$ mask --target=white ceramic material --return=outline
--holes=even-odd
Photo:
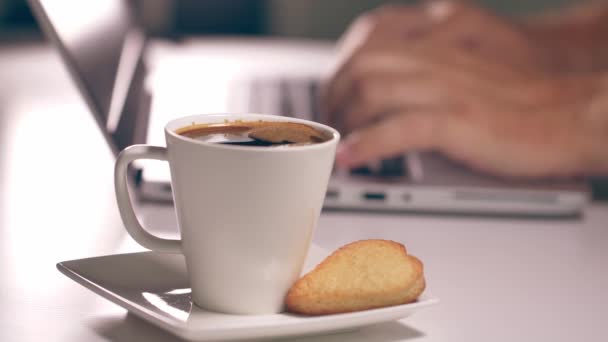
[[[406,317],[422,308],[437,303],[438,300],[425,293],[416,303],[346,314],[311,317],[307,317],[283,313],[268,315],[229,315],[206,311],[192,304],[190,291],[184,258],[178,254],[145,252],[139,253],[107,256],[62,262],[57,265],[58,269],[67,276],[101,296],[119,305],[143,319],[184,339],[204,341],[235,340],[313,335],[354,329],[373,324],[395,320]],[[305,272],[317,264],[327,253],[319,248],[313,246],[306,261]],[[243,284],[243,289],[248,288],[247,284]]]
[[[321,209],[333,163],[339,135],[336,130],[320,124],[302,120],[268,115],[243,115],[212,114],[186,117],[171,121],[165,128],[167,148],[144,145],[137,145],[126,148],[117,158],[115,170],[116,194],[121,216],[129,234],[141,245],[155,251],[181,253],[185,256],[194,302],[200,306],[214,311],[238,314],[266,314],[279,312],[288,289],[299,276]],[[137,220],[129,198],[127,184],[127,166],[132,160],[145,159],[169,160],[174,200],[182,241],[161,239],[146,232]],[[226,120],[263,121],[288,121],[308,124],[330,134],[332,139],[323,143],[302,146],[262,147],[238,146],[206,143],[178,135],[173,131],[191,124],[221,123]]]

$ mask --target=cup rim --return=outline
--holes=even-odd
[[[277,115],[252,113],[211,113],[207,114],[202,114],[190,115],[177,118],[170,121],[166,124],[164,129],[166,134],[180,141],[210,147],[229,150],[252,151],[277,152],[294,151],[321,149],[329,145],[336,144],[340,138],[340,133],[335,129],[329,126],[313,121]],[[175,130],[185,126],[186,124],[176,127],[177,122],[194,120],[191,122],[196,123],[196,118],[214,118],[223,119],[230,118],[244,120],[259,120],[281,122],[287,122],[302,123],[327,132],[331,133],[331,139],[325,142],[306,145],[289,146],[289,148],[271,148],[259,146],[245,146],[221,144],[211,143],[193,139],[175,133]]]

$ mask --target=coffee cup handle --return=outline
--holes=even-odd
[[[127,179],[127,169],[129,164],[133,161],[139,159],[150,159],[167,161],[167,149],[163,147],[144,145],[134,145],[124,149],[119,155],[115,163],[114,178],[116,198],[121,217],[128,233],[134,240],[144,247],[158,252],[181,253],[181,240],[175,240],[159,238],[147,232],[138,221],[129,195]]]

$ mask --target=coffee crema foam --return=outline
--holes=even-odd
[[[195,140],[212,143],[246,146],[260,146],[264,147],[283,146],[297,146],[321,143],[331,140],[331,134],[301,123],[272,121],[245,121],[238,120],[234,121],[225,121],[224,123],[204,124],[192,124],[175,130],[175,133]]]

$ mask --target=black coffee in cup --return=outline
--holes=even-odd
[[[271,121],[236,121],[217,124],[194,124],[183,127],[175,131],[177,134],[197,140],[212,143],[248,146],[268,146],[266,147],[291,145],[296,146],[314,144],[325,142],[332,138],[329,133],[319,130],[313,127],[302,123]]]

